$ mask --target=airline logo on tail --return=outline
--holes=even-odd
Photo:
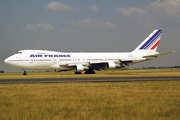
[[[161,36],[161,35],[163,31],[161,30],[157,30],[144,44],[138,49],[141,50],[153,50],[158,46]]]

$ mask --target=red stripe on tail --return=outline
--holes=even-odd
[[[150,49],[153,50],[158,46],[158,45],[160,41],[160,40]]]

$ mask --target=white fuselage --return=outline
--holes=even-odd
[[[39,70],[68,70],[73,68],[66,67],[62,65],[69,64],[84,64],[86,63],[100,61],[98,62],[109,61],[114,61],[126,59],[126,60],[129,59],[142,58],[142,54],[138,54],[130,52],[120,53],[77,53],[70,53],[50,51],[42,50],[22,50],[6,59],[5,62],[7,64],[13,67],[20,68],[20,69]]]

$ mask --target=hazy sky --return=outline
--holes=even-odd
[[[6,72],[12,72],[16,71],[20,72],[22,70],[10,67],[4,63],[4,59],[10,56],[20,50],[27,49],[38,49],[58,51],[74,51],[79,52],[83,51],[86,52],[88,51],[93,52],[97,51],[104,52],[108,51],[112,52],[131,51],[137,47],[154,29],[163,29],[162,37],[158,48],[158,52],[167,52],[173,50],[177,52],[168,55],[162,56],[158,59],[134,65],[132,67],[162,66],[173,66],[180,65],[180,46],[180,0],[58,0],[54,1],[50,0],[0,0],[0,56],[0,70],[4,70]]]

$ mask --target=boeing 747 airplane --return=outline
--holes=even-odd
[[[154,59],[162,55],[168,54],[174,52],[174,51],[163,53],[156,52],[163,31],[161,29],[157,29],[152,32],[140,45],[131,52],[126,52],[120,53],[122,52],[110,53],[87,53],[79,52],[81,53],[65,52],[59,52],[44,50],[20,50],[20,51],[4,60],[5,63],[10,66],[21,69],[24,71],[23,75],[27,75],[27,72],[24,70],[50,70],[61,71],[74,70],[75,74],[81,74],[82,71],[85,71],[85,74],[95,74],[95,70],[102,70],[120,68],[134,64],[145,61]]]

